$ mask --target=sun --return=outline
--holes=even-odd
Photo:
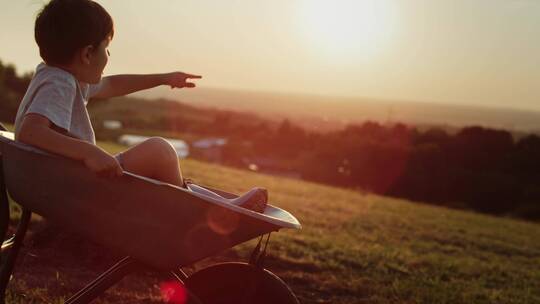
[[[371,55],[380,51],[391,36],[396,17],[396,10],[395,3],[389,0],[301,0],[299,10],[300,15],[299,20],[303,28],[305,35],[313,46],[334,55],[352,53],[359,55]]]

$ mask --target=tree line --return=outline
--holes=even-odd
[[[5,64],[0,60],[0,121],[13,122],[15,118],[19,104],[31,80],[32,74],[26,74],[19,76],[14,65],[9,64]]]
[[[370,192],[455,208],[464,208],[497,215],[511,215],[531,219],[540,219],[540,137],[531,133],[516,140],[510,132],[477,126],[465,127],[452,134],[440,128],[432,128],[425,131],[403,124],[383,125],[371,121],[350,125],[341,130],[328,133],[318,133],[308,132],[287,120],[274,128],[264,124],[255,125],[250,128],[243,128],[227,122],[227,119],[220,118],[215,121],[215,129],[232,139],[226,149],[225,161],[235,165],[244,165],[247,159],[269,166],[274,166],[281,170],[299,173],[303,179],[340,186],[365,190]]]

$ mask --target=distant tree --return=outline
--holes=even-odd
[[[0,120],[10,122],[14,122],[15,117],[18,107],[29,84],[32,76],[31,74],[26,74],[22,76],[18,76],[15,67],[12,65],[4,65],[0,60]]]
[[[396,184],[392,187],[391,194],[400,197],[405,197],[412,200],[427,202],[433,202],[439,204],[447,204],[452,200],[449,187],[450,182],[449,169],[447,165],[446,156],[443,149],[440,145],[433,143],[424,143],[419,145],[412,147],[406,165],[406,169]]]
[[[221,111],[215,114],[213,124],[215,129],[217,133],[223,133],[225,134],[229,132],[231,128],[231,118],[232,114],[230,112],[226,111]]]
[[[507,158],[512,150],[514,145],[512,135],[507,131],[488,129],[481,127],[469,127],[463,129],[453,138],[449,152],[455,165],[472,170],[495,170],[501,168],[506,164]]]
[[[469,191],[465,193],[462,199],[473,209],[478,211],[496,214],[502,214],[509,213],[517,208],[521,202],[519,194],[521,187],[518,180],[514,177],[510,175],[498,172],[479,172],[472,178],[475,179],[471,182]]]
[[[440,147],[443,147],[447,145],[451,137],[447,133],[447,132],[442,129],[438,128],[432,128],[422,133],[416,133],[414,140],[414,145],[430,144],[434,144]]]
[[[514,148],[511,161],[513,174],[519,176],[522,180],[540,184],[540,137],[536,135],[529,135],[519,140]]]
[[[308,141],[308,137],[306,131],[302,128],[298,126],[291,123],[288,119],[284,119],[277,129],[272,140],[274,144],[272,152],[280,156],[285,157],[294,157],[297,155],[297,151],[305,149],[307,145]]]

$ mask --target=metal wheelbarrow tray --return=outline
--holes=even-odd
[[[13,134],[4,131],[0,135],[1,179],[0,186],[5,187],[12,199],[23,207],[23,215],[15,237],[7,241],[4,247],[9,248],[17,244],[11,251],[12,261],[7,260],[0,274],[0,291],[4,292],[12,270],[14,261],[21,243],[32,211],[84,236],[97,243],[112,249],[127,256],[110,270],[113,278],[117,272],[119,279],[107,279],[112,282],[97,287],[83,300],[76,296],[65,303],[86,303],[90,301],[131,271],[128,265],[142,264],[158,271],[173,272],[181,283],[188,278],[179,268],[188,265],[254,238],[285,228],[300,228],[300,224],[294,216],[282,209],[269,205],[263,214],[218,201],[176,186],[126,172],[122,177],[108,178],[98,177],[79,162],[45,152],[30,146],[12,140]],[[8,204],[5,189],[1,189],[2,235],[4,237],[7,228],[5,210]],[[234,194],[212,189],[226,198],[235,198]],[[7,220],[9,220],[9,209],[7,209]]]

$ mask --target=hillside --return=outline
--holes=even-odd
[[[286,230],[273,234],[270,246],[267,267],[284,279],[292,288],[304,304],[317,303],[540,303],[540,225],[511,219],[500,218],[441,208],[285,178],[279,178],[205,163],[189,159],[181,162],[184,174],[202,184],[236,192],[242,192],[256,185],[268,187],[271,202],[291,212],[299,218],[304,228],[300,231]],[[111,259],[103,261],[103,253],[96,246],[64,233],[51,237],[50,229],[37,216],[31,227],[32,233],[23,251],[13,279],[9,286],[9,303],[60,303],[63,295],[69,295],[82,286],[99,271],[105,269]],[[160,303],[158,287],[161,278],[141,274],[127,279],[95,303]],[[226,252],[217,260],[245,260],[254,244],[250,242]],[[113,153],[124,148],[114,144],[99,143]],[[203,261],[197,267],[211,262]]]

